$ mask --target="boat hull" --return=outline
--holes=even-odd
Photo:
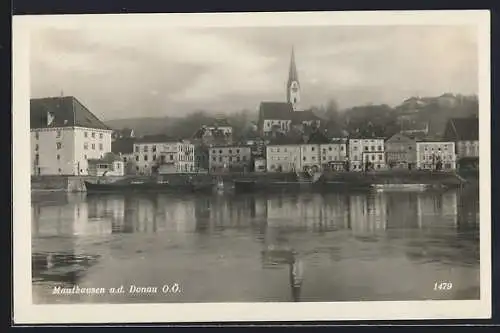
[[[85,181],[85,186],[88,193],[101,193],[105,192],[109,193],[132,192],[168,192],[172,193],[181,192],[207,192],[213,190],[213,185],[209,184],[200,185],[192,184],[175,185],[158,183],[142,183],[132,184],[134,183],[124,184],[104,183],[102,184],[89,182]]]
[[[373,190],[372,184],[355,184],[331,182],[319,182],[315,183],[311,182],[270,182],[248,181],[235,181],[234,186],[236,192],[277,191],[285,192],[302,191],[329,192],[342,191],[368,191]]]

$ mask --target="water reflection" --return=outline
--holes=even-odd
[[[168,275],[176,274],[182,279],[196,279],[188,272],[194,268],[210,272],[218,265],[228,265],[238,277],[226,283],[241,283],[247,286],[230,294],[217,289],[187,296],[181,301],[200,301],[200,297],[212,301],[218,297],[223,301],[282,300],[301,301],[352,299],[356,293],[342,294],[351,283],[363,283],[373,298],[388,297],[406,297],[404,292],[381,294],[376,283],[384,283],[382,276],[393,274],[412,274],[413,267],[425,267],[427,274],[437,274],[447,266],[454,268],[468,266],[478,273],[479,250],[478,241],[479,212],[477,188],[468,188],[462,191],[413,193],[329,194],[219,195],[185,196],[143,194],[111,195],[69,195],[32,200],[33,282],[82,284],[103,280],[103,276],[113,274],[106,266],[124,259],[131,266],[123,278],[152,281],[163,274],[154,272],[168,267],[152,258],[169,258]],[[380,282],[373,282],[367,277],[350,275],[349,269],[364,262],[379,263],[362,274],[380,276]],[[391,272],[392,264],[385,261],[392,257],[404,265]],[[280,294],[279,284],[288,286],[288,297]],[[476,280],[465,283],[476,293]],[[252,265],[252,259],[260,255],[260,266]],[[212,271],[223,281],[222,271]],[[145,267],[140,273],[133,267]],[[337,273],[346,264],[343,274]],[[367,264],[357,267],[367,269]]]

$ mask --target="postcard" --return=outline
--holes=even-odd
[[[14,16],[13,21],[13,173],[14,319],[15,324],[246,322],[435,319],[491,318],[490,169],[490,20],[489,11],[375,11],[371,12],[311,12]]]

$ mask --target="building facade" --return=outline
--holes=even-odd
[[[121,157],[112,153],[107,153],[103,158],[97,159],[89,159],[88,162],[89,166],[89,170],[88,174],[92,176],[99,176],[97,177],[106,176],[124,176],[126,172],[125,167],[125,163],[121,158]]]
[[[479,167],[479,123],[477,117],[471,117],[467,118],[455,118],[449,120],[445,128],[443,140],[447,141],[451,141],[455,143],[455,152],[457,156],[457,162],[460,166],[460,168],[470,166],[477,168]]]
[[[359,138],[360,139],[349,139],[348,150],[349,167],[351,171],[363,171],[368,169],[381,170],[386,168],[384,141],[384,139],[380,138],[363,139]]]
[[[424,170],[452,170],[456,169],[456,163],[455,144],[454,142],[438,141],[429,142],[425,141],[416,143],[416,168]]]
[[[318,170],[317,171],[321,170],[321,152],[319,144],[300,144],[300,166],[299,170],[304,171],[308,169]]]
[[[167,138],[163,138],[155,136],[143,138],[134,143],[134,154],[136,165],[136,170],[138,174],[149,175],[156,173],[162,174],[179,173],[188,173],[195,172],[195,150],[194,145],[188,142],[171,141]]]
[[[344,165],[346,161],[347,157],[347,146],[346,142],[342,140],[340,140],[333,142],[320,145],[321,155],[321,165],[323,170],[328,170],[343,171],[345,167]]]
[[[241,171],[250,171],[252,164],[252,160],[251,147],[245,146],[215,146],[209,148],[209,167],[210,171],[226,170]]]
[[[292,172],[301,170],[301,146],[294,144],[284,144],[282,145],[268,145],[266,148],[266,164],[268,172]]]
[[[102,158],[106,152],[111,152],[111,142],[112,130],[87,109],[79,100],[72,96],[65,97],[53,97],[30,100],[30,130],[31,152],[31,175],[88,175],[88,159]]]
[[[413,139],[400,133],[397,133],[387,140],[386,140],[385,144],[386,160],[388,168],[395,168],[414,169],[416,166],[416,141]]]

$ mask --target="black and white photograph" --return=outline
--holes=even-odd
[[[490,115],[489,12],[483,11],[374,12],[69,15],[13,17],[14,140],[14,319],[22,323],[163,322],[216,321],[422,319],[490,318]]]

